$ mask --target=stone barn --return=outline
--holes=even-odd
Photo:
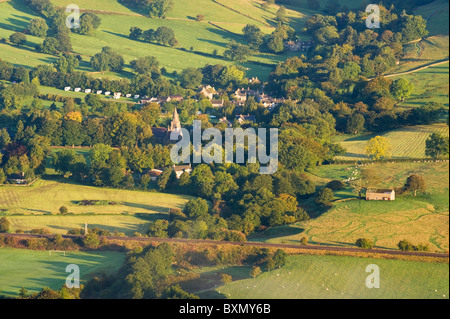
[[[366,200],[379,200],[394,201],[395,199],[395,190],[393,189],[368,189],[366,192]]]

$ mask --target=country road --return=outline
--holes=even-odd
[[[414,251],[410,252],[406,252],[397,250],[373,249],[370,250],[357,248],[339,247],[312,245],[279,244],[255,242],[239,242],[219,241],[207,240],[189,239],[167,238],[134,237],[119,237],[109,236],[104,239],[113,240],[150,242],[171,243],[200,244],[206,244],[225,245],[259,247],[267,248],[294,249],[316,250],[318,251],[341,252],[366,253],[375,254],[383,254],[395,256],[418,256],[425,257],[448,258],[450,254],[425,252],[418,252]],[[55,235],[20,234],[8,234],[2,233],[0,236],[24,238],[54,238]],[[76,239],[84,236],[70,235],[64,235],[61,237],[65,238]]]

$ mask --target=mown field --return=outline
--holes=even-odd
[[[287,257],[287,263],[283,268],[267,272],[254,279],[249,276],[250,269],[246,267],[241,267],[240,271],[234,269],[230,274],[236,280],[223,286],[217,278],[214,284],[220,286],[215,288],[202,291],[198,294],[203,298],[256,299],[447,299],[449,294],[449,265],[445,263],[427,263],[423,262],[335,256],[314,256],[300,255]],[[367,278],[366,267],[371,264],[376,264],[380,270],[380,288],[367,288],[365,283]],[[213,275],[223,272],[227,273],[229,269],[207,269],[206,275],[210,278],[214,278]]]
[[[392,147],[392,158],[426,158],[425,153],[425,142],[431,133],[436,132],[449,137],[449,129],[448,124],[441,124],[410,126],[401,128],[384,133],[374,134],[348,135],[343,135],[336,137],[335,142],[339,143],[348,151],[345,155],[336,157],[335,160],[353,160],[357,161],[364,160],[368,160],[369,156],[365,152],[365,147],[370,139],[378,135],[385,137],[388,139]]]
[[[93,187],[68,183],[64,180],[55,181],[39,180],[30,187],[24,187],[4,186],[0,187],[0,210],[7,216],[11,223],[12,232],[18,229],[29,231],[35,228],[47,228],[53,233],[66,234],[70,228],[83,228],[86,221],[92,227],[97,227],[112,231],[116,230],[130,236],[135,232],[143,231],[150,220],[164,218],[168,212],[170,208],[183,208],[185,203],[192,197],[181,195],[174,195],[155,192],[133,191]],[[115,201],[117,205],[102,205],[82,206],[77,204],[82,200],[96,200]],[[57,215],[61,206],[66,206],[71,214],[65,216]],[[134,215],[139,213],[146,214],[143,219]]]
[[[88,279],[90,274],[103,272],[112,273],[118,270],[125,260],[125,254],[114,252],[66,252],[66,257],[61,253],[53,253],[50,255],[48,251],[37,251],[18,249],[1,248],[0,251],[0,295],[12,297],[17,297],[22,286],[27,289],[29,293],[38,292],[44,287],[48,287],[56,290],[61,288],[64,284],[69,273],[64,272],[68,264],[77,264],[80,268],[81,283]]]
[[[376,171],[379,180],[369,186],[376,187],[402,187],[410,174],[418,174],[425,179],[426,193],[413,196],[411,194],[397,195],[396,200],[392,202],[358,200],[352,184],[359,185],[359,180],[347,184],[346,189],[335,192],[335,201],[333,207],[316,219],[291,225],[272,228],[263,233],[250,237],[249,240],[279,243],[290,243],[299,244],[302,238],[306,237],[310,243],[343,246],[354,246],[355,241],[362,236],[373,240],[376,247],[391,249],[397,249],[397,245],[400,240],[406,239],[415,244],[428,244],[430,251],[444,252],[449,250],[449,168],[448,163],[436,163],[424,162],[420,163],[398,163],[374,164],[369,166]],[[309,173],[319,186],[323,186],[332,179],[346,179],[352,176],[353,171],[360,171],[366,167],[358,167],[347,165],[328,165]],[[343,199],[351,199],[348,201],[339,201]]]

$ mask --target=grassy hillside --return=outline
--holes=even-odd
[[[261,234],[253,236],[250,240],[280,243],[290,243],[299,244],[302,237],[306,237],[310,243],[343,246],[354,246],[355,241],[362,236],[374,241],[375,245],[382,248],[397,249],[397,245],[400,240],[406,239],[416,244],[428,244],[431,251],[449,251],[449,203],[448,199],[449,193],[449,170],[448,163],[426,163],[396,163],[371,165],[375,170],[379,179],[372,187],[402,187],[410,174],[417,174],[425,178],[426,192],[415,197],[409,194],[398,196],[394,202],[357,200],[357,195],[351,184],[347,184],[347,188],[335,193],[336,200],[354,198],[349,201],[335,202],[331,209],[316,219],[291,225],[272,228]],[[352,176],[352,171],[360,171],[363,167],[344,165],[327,165],[309,173],[318,185],[323,186],[332,179],[342,180]]]
[[[356,161],[369,159],[365,152],[365,148],[368,141],[372,138],[378,135],[386,137],[389,141],[392,147],[392,158],[425,158],[425,141],[431,133],[436,132],[443,134],[445,136],[449,136],[449,127],[445,124],[436,124],[432,125],[426,125],[405,127],[384,133],[356,135],[343,135],[335,138],[335,142],[339,142],[348,152],[343,156],[336,157],[337,160],[354,160]]]
[[[437,102],[442,104],[447,107],[449,106],[449,83],[448,79],[449,75],[449,63],[431,67],[417,72],[399,76],[397,77],[391,77],[392,80],[402,77],[414,85],[414,93],[398,105],[404,107],[419,107],[429,102]]]
[[[61,288],[64,284],[69,273],[64,272],[68,264],[77,264],[80,268],[81,281],[88,279],[90,274],[101,272],[112,273],[118,270],[125,260],[125,254],[113,252],[66,252],[66,257],[59,253],[54,253],[50,256],[48,251],[38,251],[2,248],[0,254],[0,294],[13,297],[17,297],[21,287],[26,288],[29,293],[39,292],[43,287],[48,287],[56,290]]]
[[[430,32],[429,35],[445,34],[448,35],[449,33],[449,2],[445,0],[436,0],[426,5],[418,7],[414,10],[414,14],[420,15],[427,20],[427,28]]]
[[[185,203],[192,197],[181,195],[174,195],[155,192],[131,191],[116,189],[101,188],[71,184],[63,180],[55,181],[39,180],[30,187],[22,187],[6,186],[0,187],[0,209],[10,219],[13,232],[18,229],[26,231],[36,228],[47,228],[53,233],[66,234],[70,228],[83,228],[86,221],[92,227],[98,227],[112,232],[116,230],[130,236],[136,232],[144,232],[149,220],[164,218],[168,212],[170,208],[183,208]],[[99,200],[114,201],[118,205],[106,205],[82,206],[77,204],[82,200]],[[61,216],[57,214],[60,206],[66,206],[73,215]],[[149,215],[144,219],[136,217],[136,213]]]
[[[447,299],[449,292],[448,276],[449,266],[445,263],[430,263],[394,260],[330,256],[292,256],[287,258],[287,263],[282,269],[266,272],[254,279],[248,275],[250,269],[242,267],[239,274],[235,269],[232,275],[236,281],[210,290],[204,291],[198,294],[203,298],[258,299],[384,299],[392,298],[401,299],[415,298],[426,299]],[[368,289],[365,284],[367,276],[366,267],[371,264],[376,264],[380,270],[380,288]],[[228,269],[207,270],[210,279],[220,277],[214,274],[228,271]],[[218,279],[215,284],[222,285]]]
[[[177,1],[172,15],[165,19],[150,19],[136,13],[120,4],[115,0],[103,0],[101,1],[82,1],[78,3],[81,9],[95,10],[102,20],[102,24],[93,36],[84,36],[71,33],[73,52],[83,55],[83,61],[80,65],[79,70],[92,71],[89,66],[90,57],[101,51],[102,47],[109,46],[124,56],[126,64],[122,76],[128,77],[130,70],[129,63],[134,59],[145,56],[155,56],[168,71],[180,71],[188,66],[201,67],[207,64],[223,64],[227,65],[234,62],[223,59],[221,55],[226,49],[226,45],[232,40],[243,42],[241,37],[235,33],[241,34],[244,26],[249,23],[260,25],[266,33],[273,31],[273,25],[256,21],[242,14],[223,7],[211,1],[201,0],[195,0],[196,4]],[[27,26],[30,20],[38,16],[25,5],[23,0],[11,0],[0,3],[0,37],[7,38],[14,32],[23,31]],[[0,44],[0,57],[17,65],[32,66],[55,62],[55,57],[38,53],[34,49],[37,44],[42,43],[43,39],[28,35],[28,41],[25,46],[18,47],[3,43]],[[176,49],[128,39],[129,30],[133,25],[144,29],[157,28],[161,26],[167,26],[173,29],[180,44]],[[272,67],[248,63],[242,65],[247,68],[249,76],[256,76],[266,79]],[[287,57],[269,54],[259,54],[250,60],[270,64],[275,64]],[[198,14],[204,14],[206,21],[201,23],[195,22],[194,17]],[[57,6],[65,6],[73,1],[54,0]],[[299,13],[290,11],[289,15],[303,16]],[[219,57],[211,56],[214,50],[218,51]],[[207,11],[203,13],[198,12],[199,8]],[[270,18],[274,18],[274,13],[270,12]],[[258,7],[255,12],[264,11]],[[232,31],[227,30],[228,25]]]

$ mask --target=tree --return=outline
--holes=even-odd
[[[176,284],[165,289],[161,297],[163,299],[181,299],[185,300],[186,299],[199,299],[199,297],[194,294],[189,293],[185,291],[177,284]]]
[[[181,71],[179,78],[180,82],[183,88],[194,89],[198,88],[200,84],[201,84],[203,79],[203,75],[201,71],[198,69],[191,67],[189,67]]]
[[[174,5],[174,1],[172,0],[155,0],[150,4],[149,9],[149,13],[150,17],[156,17],[163,18],[173,9]]]
[[[224,284],[227,284],[232,282],[232,276],[228,274],[222,273],[221,275],[221,279]]]
[[[360,114],[358,113],[354,113],[348,118],[346,128],[346,133],[353,134],[357,134],[357,133],[362,131],[364,127],[365,121],[364,117]]]
[[[130,30],[129,38],[135,40],[139,40],[143,34],[143,30],[141,28],[135,27],[131,27]]]
[[[66,215],[68,212],[68,211],[67,207],[63,206],[62,205],[59,209],[60,214],[62,215]]]
[[[142,57],[132,61],[130,63],[131,66],[137,74],[149,74],[153,71],[157,72],[159,67],[159,63],[157,59],[155,57],[151,56],[146,56],[148,57]]]
[[[109,71],[120,72],[123,68],[124,64],[124,60],[122,56],[117,53],[112,51],[110,47],[104,47],[101,53],[97,53],[96,55],[92,57],[90,63],[91,63],[91,67],[98,71]]]
[[[36,47],[40,52],[48,54],[56,54],[60,51],[58,49],[59,43],[57,39],[53,37],[47,37],[44,41],[42,45],[39,45]]]
[[[26,35],[20,32],[16,32],[12,34],[11,34],[9,38],[10,42],[17,45],[21,45],[25,44],[27,40]]]
[[[83,240],[83,243],[86,248],[93,249],[97,248],[99,246],[100,242],[98,235],[93,232],[88,232],[87,236],[86,234]]]
[[[252,51],[250,47],[246,45],[243,45],[238,43],[233,40],[227,46],[228,49],[224,52],[224,56],[230,59],[231,60],[239,62],[245,62],[250,55],[252,55]]]
[[[417,194],[417,191],[421,191],[421,192],[425,191],[426,187],[425,180],[421,176],[414,174],[413,174],[408,177],[406,182],[404,186],[404,190],[414,192],[414,196],[418,195]]]
[[[254,278],[258,277],[262,272],[260,267],[256,266],[253,266],[250,272],[250,276]]]
[[[44,19],[40,18],[36,18],[31,20],[27,28],[30,34],[36,36],[41,37],[45,37],[49,28]]]
[[[258,26],[249,24],[243,28],[244,37],[253,50],[259,50],[261,46],[264,42],[264,34]]]
[[[359,247],[365,249],[372,249],[374,245],[372,241],[366,238],[359,238],[355,243],[357,247]]]
[[[402,101],[413,93],[414,90],[414,86],[408,81],[405,79],[401,78],[392,82],[391,87],[391,92],[394,98],[399,101],[401,100]]]
[[[183,213],[190,219],[203,219],[210,215],[208,214],[209,210],[209,206],[206,200],[205,200],[201,198],[196,198],[198,199],[193,199],[188,201],[186,204],[185,208],[183,209]]]
[[[434,159],[438,159],[443,157],[447,157],[449,154],[449,137],[445,137],[442,135],[438,133],[432,133],[428,138],[426,141],[426,147],[425,152],[426,156],[430,157]]]
[[[6,217],[2,217],[1,219],[0,217],[0,233],[5,233],[9,232],[10,227],[10,223],[8,219]]]
[[[406,240],[402,240],[400,241],[399,241],[398,245],[397,245],[401,251],[414,251],[414,247],[413,244]]]
[[[197,22],[202,22],[205,18],[205,16],[201,14],[198,14],[196,17]]]
[[[20,299],[24,299],[28,297],[28,293],[27,289],[26,289],[23,287],[22,286],[19,292],[19,297]]]
[[[284,250],[280,249],[278,249],[275,253],[273,257],[273,259],[275,263],[275,268],[280,268],[284,266],[286,262],[287,254]]]
[[[74,56],[70,54],[60,54],[58,59],[55,64],[56,69],[62,73],[72,73],[79,65],[79,60]]]
[[[370,156],[374,159],[376,160],[380,160],[382,158],[390,158],[391,154],[391,146],[389,141],[386,137],[377,136],[368,141],[368,142],[365,149],[366,150],[366,154]]]
[[[318,204],[325,204],[329,203],[334,199],[334,195],[333,191],[329,188],[324,188],[319,191],[317,196],[316,197],[315,202]]]
[[[168,27],[163,26],[159,28],[151,35],[151,39],[159,44],[171,46],[177,46],[178,42],[176,38],[175,39],[175,34],[173,30],[172,29]]]
[[[277,20],[280,22],[284,23],[286,20],[286,8],[284,6],[280,6],[280,7],[277,12],[276,15]]]
[[[76,29],[79,34],[88,35],[93,33],[97,30],[101,23],[101,19],[96,15],[92,13],[88,12],[86,12],[80,16],[80,28]]]

